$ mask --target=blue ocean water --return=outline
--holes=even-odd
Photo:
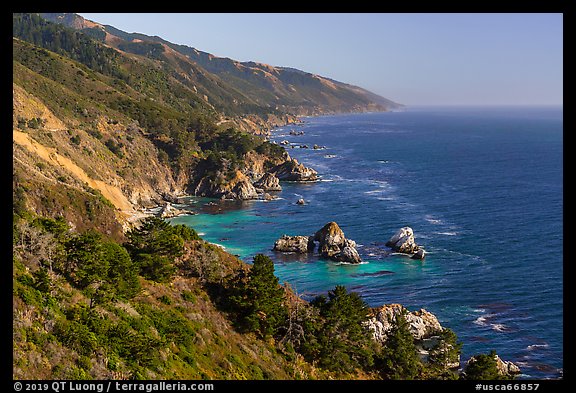
[[[411,108],[402,112],[357,114],[305,118],[305,124],[280,128],[273,132],[273,141],[289,140],[296,148],[288,148],[290,155],[319,172],[322,181],[307,184],[285,183],[277,201],[219,202],[218,206],[205,206],[204,198],[190,201],[201,214],[174,218],[173,222],[191,225],[207,240],[219,244],[249,262],[256,253],[265,253],[275,260],[276,274],[307,299],[341,284],[358,293],[372,306],[399,302],[411,310],[424,308],[438,316],[443,326],[450,327],[464,344],[462,359],[495,349],[502,358],[519,364],[525,378],[558,378],[563,365],[563,113],[560,107],[532,107],[464,108]],[[274,241],[282,235],[311,235],[329,221],[336,221],[348,237],[358,242],[358,250],[365,263],[358,265],[341,264],[308,256],[279,254],[271,251]],[[401,255],[390,254],[384,243],[402,226],[412,226],[417,242],[429,252],[425,261],[415,261]],[[304,131],[304,135],[289,135],[290,130]],[[298,198],[305,198],[306,205],[295,205]],[[314,143],[327,149],[312,150]],[[305,144],[311,148],[297,148]]]

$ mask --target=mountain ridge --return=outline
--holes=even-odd
[[[132,53],[148,49],[148,56],[160,56],[167,53],[154,44],[164,45],[184,56],[190,61],[212,75],[216,76],[230,88],[240,92],[249,103],[254,103],[270,112],[278,111],[298,116],[324,114],[342,112],[383,111],[399,108],[403,106],[362,88],[304,71],[289,67],[274,66],[254,61],[241,62],[227,57],[219,57],[186,45],[172,43],[158,36],[150,36],[140,33],[128,33],[109,25],[105,25],[90,21],[76,14],[41,14],[45,19],[66,25],[99,37],[104,42],[112,47]],[[95,33],[95,30],[103,31],[104,35]]]

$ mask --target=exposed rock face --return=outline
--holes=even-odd
[[[356,244],[353,240],[346,239],[344,234],[336,222],[331,222],[326,224],[323,228],[316,232],[313,239],[319,242],[319,252],[322,257],[331,259],[342,262],[359,263],[362,261],[356,249]]]
[[[250,181],[245,178],[237,183],[231,191],[225,194],[225,198],[230,199],[247,200],[254,199],[258,199],[258,194],[256,190]]]
[[[393,250],[401,253],[412,254],[414,259],[422,259],[426,256],[423,249],[420,253],[421,247],[416,244],[412,228],[408,227],[402,227],[386,242],[386,246],[391,247]]]
[[[319,253],[324,257],[330,258],[339,253],[345,245],[345,237],[343,232],[340,228],[336,222],[328,222],[323,228],[316,232],[314,236],[314,241],[319,241]]]
[[[416,311],[410,312],[400,304],[388,304],[374,310],[373,315],[368,321],[367,326],[372,332],[374,340],[383,343],[387,340],[387,336],[392,328],[397,316],[405,312],[405,318],[409,325],[409,329],[415,340],[422,340],[441,333],[443,329],[435,315],[423,309]]]
[[[281,191],[282,187],[280,185],[279,180],[273,173],[266,172],[258,181],[254,183],[254,187],[260,188],[265,191]]]
[[[292,236],[284,235],[275,242],[273,250],[275,251],[304,253],[313,252],[315,245],[313,241],[312,237],[306,236]]]
[[[333,258],[337,261],[353,263],[358,263],[362,262],[362,261],[356,249],[352,247],[345,246],[339,253],[335,254]]]
[[[166,202],[164,206],[162,208],[159,213],[161,218],[168,218],[175,217],[182,214],[185,214],[186,212],[182,210],[174,208],[171,204],[170,202]]]
[[[278,165],[271,170],[271,173],[275,174],[278,179],[286,181],[314,181],[318,180],[317,173],[314,169],[308,168],[298,162],[296,159],[291,158],[279,165]]]
[[[520,369],[517,365],[510,361],[505,361],[501,359],[498,355],[496,355],[497,367],[500,374],[503,375],[511,376],[516,375],[521,373]]]
[[[275,242],[273,250],[287,252],[297,252],[302,253],[309,252],[313,252],[315,245],[315,241],[319,242],[318,252],[322,257],[341,262],[358,263],[362,261],[356,249],[356,243],[352,240],[346,239],[343,232],[336,222],[330,222],[312,236],[290,236],[284,235]]]

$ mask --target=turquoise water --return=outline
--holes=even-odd
[[[424,308],[436,314],[443,325],[452,328],[463,343],[463,358],[494,349],[505,359],[515,361],[522,369],[526,378],[556,378],[563,366],[562,304],[563,262],[563,176],[562,167],[563,125],[561,108],[415,108],[405,112],[344,115],[305,118],[305,125],[280,128],[273,132],[273,140],[288,140],[297,147],[302,144],[327,146],[325,150],[288,148],[290,154],[319,172],[322,181],[311,184],[285,183],[277,201],[218,202],[218,206],[205,206],[207,199],[192,199],[193,209],[201,214],[174,218],[173,223],[184,223],[196,229],[207,240],[218,244],[249,262],[256,253],[270,254],[276,265],[276,274],[308,299],[339,284],[358,292],[372,307],[387,303],[402,303],[410,309]],[[282,235],[311,235],[329,221],[336,221],[350,239],[358,242],[358,250],[365,263],[352,265],[320,260],[316,257],[271,252],[274,241]],[[412,226],[417,243],[423,245],[429,254],[423,262],[390,253],[384,244],[401,226]],[[288,135],[292,129],[305,131],[303,136]],[[302,207],[294,203],[302,197],[308,203]]]

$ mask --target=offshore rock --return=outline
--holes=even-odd
[[[283,163],[273,168],[270,172],[274,174],[279,180],[288,181],[299,181],[303,182],[312,181],[317,181],[318,179],[317,173],[314,169],[306,167],[295,159],[291,158]]]
[[[280,186],[279,179],[273,174],[267,171],[258,181],[254,183],[254,186],[263,190],[264,191],[281,191],[282,187]]]
[[[295,203],[299,205],[303,205],[305,204],[305,200],[302,198],[301,198]]]
[[[423,260],[425,258],[426,254],[425,250],[424,249],[420,247],[411,257],[413,259]]]
[[[313,252],[315,245],[311,237],[307,236],[292,236],[284,235],[274,243],[273,251],[287,252],[291,252],[304,253]]]
[[[337,254],[332,258],[336,260],[336,261],[352,263],[361,263],[362,261],[356,249],[352,247],[348,247],[346,246]]]
[[[330,222],[314,234],[313,240],[319,242],[319,252],[322,257],[332,259],[340,262],[359,263],[362,261],[356,249],[356,244],[353,240],[346,239],[344,233],[340,228],[336,222]]]
[[[336,222],[329,222],[322,228],[316,232],[314,236],[314,241],[319,241],[319,253],[324,257],[330,258],[339,253],[345,245],[345,235]]]
[[[396,232],[386,243],[386,246],[391,248],[395,251],[402,253],[411,254],[416,254],[421,248],[416,244],[412,228],[408,227],[403,227]],[[421,259],[425,257],[425,253],[419,253],[423,257],[417,259]]]

